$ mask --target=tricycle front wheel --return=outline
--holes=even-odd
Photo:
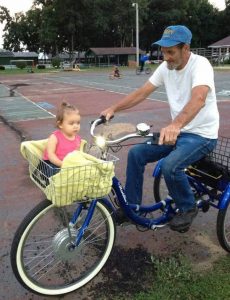
[[[89,205],[86,203],[76,222],[70,226],[69,222],[72,218],[79,204],[77,203],[61,208],[55,207],[49,200],[44,200],[35,207],[25,218],[22,222],[16,233],[12,243],[11,254],[11,261],[13,272],[20,283],[26,288],[38,294],[49,295],[60,295],[68,293],[80,288],[87,283],[97,275],[107,261],[112,250],[115,238],[115,226],[111,210],[102,202],[98,201],[89,225],[85,230],[79,245],[75,248],[70,246],[74,243],[77,235],[87,215]]]

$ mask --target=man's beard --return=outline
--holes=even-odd
[[[174,70],[178,68],[179,66],[179,64],[172,63],[168,63],[167,61],[167,68],[170,70]]]

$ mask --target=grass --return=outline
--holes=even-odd
[[[230,256],[228,255],[215,262],[211,270],[199,273],[193,270],[190,262],[184,257],[179,255],[179,256],[166,259],[152,259],[154,278],[152,288],[146,293],[140,293],[132,296],[130,299],[135,300],[172,300],[176,299],[187,300],[225,300],[230,299]]]
[[[26,70],[28,69],[8,69],[4,70],[0,70],[0,75],[19,75],[32,74]],[[60,69],[53,68],[39,69],[35,68],[37,69],[33,69],[33,70],[35,74],[46,73],[64,72],[68,74],[69,73],[75,73],[75,71],[64,71]],[[96,71],[103,71],[112,70],[112,68],[98,68],[94,67],[96,68],[86,68],[82,69],[82,71],[86,71],[86,70],[91,72]]]
[[[27,69],[8,69],[4,70],[0,70],[0,75],[14,75],[31,74],[29,73],[28,73]],[[92,67],[88,68],[82,68],[81,72],[82,71],[93,72],[111,72],[113,68],[111,67]],[[35,74],[46,73],[63,72],[63,70],[54,68],[40,69],[36,69],[38,68],[34,69],[33,70]],[[222,66],[214,67],[215,71],[229,71],[230,69],[230,65],[224,65]],[[135,70],[135,67],[120,67],[121,72],[125,70]],[[158,65],[152,64],[151,66],[152,70],[155,70],[156,69]],[[71,73],[75,73],[75,71],[65,71],[66,73],[70,72]]]
[[[230,68],[230,64],[224,64],[226,65],[216,66],[213,67],[215,71],[224,71],[229,72]]]
[[[28,74],[32,74],[28,72],[27,69],[7,69],[5,70],[0,70],[0,75],[17,75]],[[57,71],[57,69],[53,68],[48,68],[50,69],[46,68],[48,69],[33,69],[34,73],[51,73],[55,71]]]
[[[5,70],[0,70],[0,75],[14,75],[31,74],[26,70],[28,69],[7,69]],[[34,69],[33,70],[35,74],[44,73],[64,72],[66,73],[70,72],[71,73],[75,73],[75,71],[64,71],[60,69],[53,68],[41,69],[36,69],[38,68]],[[111,72],[113,68],[111,67],[91,67],[89,68],[82,68],[81,71],[94,72]],[[135,67],[120,67],[121,72],[125,70],[135,70]],[[154,70],[157,66],[158,65],[151,65],[151,68]]]

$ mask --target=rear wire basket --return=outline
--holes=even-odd
[[[93,162],[84,163],[79,166],[64,168],[53,168],[39,157],[39,156],[32,152],[27,148],[25,148],[25,156],[29,163],[29,173],[32,180],[45,194],[48,199],[57,206],[62,206],[69,205],[76,201],[87,201],[91,199],[104,197],[110,193],[112,184],[112,179],[114,176],[114,164],[119,159],[111,154],[107,154],[106,160],[102,160],[93,158]]]
[[[202,182],[209,186],[218,190],[224,190],[229,182],[230,180],[230,138],[223,137],[219,137],[215,149],[209,154],[204,158],[188,167],[187,171],[189,175],[197,177]]]
[[[217,145],[213,152],[211,152],[208,156],[211,161],[218,165],[222,166],[223,169],[229,174],[230,174],[230,156],[229,158],[230,152],[230,138],[224,137],[219,137],[217,143]]]

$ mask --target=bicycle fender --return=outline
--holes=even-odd
[[[161,172],[161,167],[163,159],[162,157],[162,159],[158,161],[153,171],[152,177],[153,176],[154,177],[158,177]]]
[[[230,201],[230,184],[228,184],[228,186],[220,200],[218,206],[219,210],[223,210],[228,208],[227,207]]]

